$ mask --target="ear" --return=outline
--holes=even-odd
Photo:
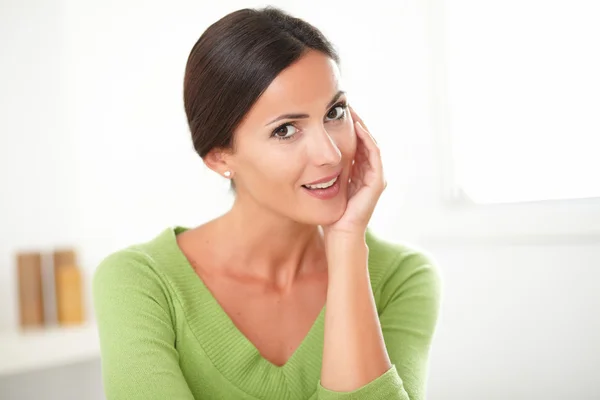
[[[203,160],[206,166],[220,175],[224,176],[228,170],[232,176],[234,171],[231,167],[230,162],[231,153],[229,150],[220,148],[213,148],[204,158]]]

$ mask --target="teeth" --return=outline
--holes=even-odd
[[[336,176],[335,178],[334,178],[328,182],[312,185],[303,185],[309,189],[323,189],[327,188],[331,186],[336,182],[337,178]]]

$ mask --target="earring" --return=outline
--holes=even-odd
[[[226,177],[230,177],[231,176],[231,172],[229,171],[225,171],[224,174]]]

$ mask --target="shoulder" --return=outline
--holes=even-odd
[[[371,282],[375,296],[383,302],[404,289],[409,290],[413,293],[425,295],[438,302],[441,294],[443,280],[439,264],[433,255],[428,251],[408,242],[394,242],[380,238],[373,231],[368,229],[366,239],[369,250],[369,266]]]
[[[100,261],[93,274],[92,281],[92,287],[95,297],[104,297],[112,295],[121,290],[135,291],[139,290],[156,293],[163,293],[169,291],[164,270],[166,265],[163,253],[166,249],[169,228],[148,241],[137,243],[110,253]]]
[[[148,272],[155,269],[155,263],[152,257],[152,245],[148,242],[146,243],[140,243],[131,245],[113,252],[104,257],[98,265],[94,273],[94,281],[109,278],[107,277],[118,275],[121,279],[131,275],[141,275],[144,271]]]

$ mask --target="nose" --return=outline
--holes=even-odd
[[[309,146],[309,155],[314,164],[318,166],[330,165],[335,166],[341,162],[342,154],[335,142],[323,126],[322,128],[314,131]]]

